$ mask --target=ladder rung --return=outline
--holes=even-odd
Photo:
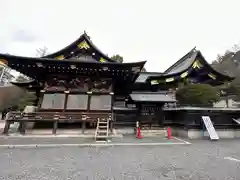
[[[104,143],[102,142],[107,142],[107,140],[98,140],[95,142]]]
[[[107,128],[107,126],[97,126],[100,128]]]
[[[99,130],[96,132],[101,133],[107,133],[107,129],[105,130]]]
[[[103,122],[97,122],[100,124],[107,124],[108,122],[107,121],[105,122],[101,121]]]
[[[98,119],[97,126],[95,133],[95,138],[97,142],[97,139],[102,139],[106,140],[105,139],[107,140],[108,136],[109,120],[107,119]]]
[[[100,138],[107,138],[109,136],[103,135],[98,135],[95,137]]]

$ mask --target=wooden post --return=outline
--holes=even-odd
[[[136,123],[138,120],[139,124],[140,129],[141,127],[141,112],[142,108],[141,104],[137,103],[136,105],[137,109],[137,114]]]
[[[86,120],[82,121],[82,134],[84,134],[86,127],[86,121],[84,121]]]
[[[112,134],[113,130],[113,120],[110,120],[109,124],[110,122],[110,131]]]
[[[56,134],[58,126],[58,120],[55,120],[53,126],[52,134]]]
[[[25,133],[25,122],[21,121],[19,123],[19,130],[20,134],[24,135]]]

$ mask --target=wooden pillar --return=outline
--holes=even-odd
[[[4,129],[3,134],[6,134],[7,136],[10,126],[11,121],[10,123],[10,121],[6,121]]]
[[[70,92],[66,91],[67,93],[65,93],[65,98],[63,111],[64,113],[67,108],[68,96],[70,95],[68,94]]]

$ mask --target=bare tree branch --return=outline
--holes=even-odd
[[[41,57],[47,55],[48,53],[48,48],[44,46],[43,48],[36,49],[37,53],[36,55],[37,57]]]

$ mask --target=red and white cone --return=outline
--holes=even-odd
[[[141,139],[143,138],[141,134],[141,131],[139,126],[137,129],[137,133],[136,138]]]
[[[169,126],[167,129],[167,135],[168,139],[171,139],[172,137],[171,128]]]
[[[141,130],[139,126],[139,122],[137,122],[136,125],[137,130],[136,133],[136,138],[141,139],[143,138],[141,134]]]

